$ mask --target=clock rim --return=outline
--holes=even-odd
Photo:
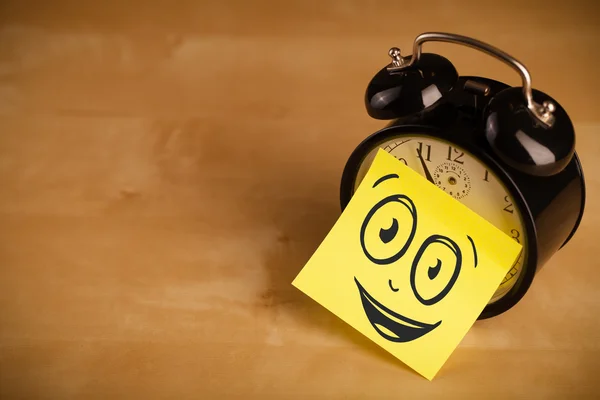
[[[374,132],[364,139],[352,152],[345,165],[342,175],[340,187],[340,202],[342,213],[352,197],[355,178],[360,168],[361,163],[371,150],[380,143],[397,136],[421,134],[427,136],[444,140],[461,147],[493,171],[513,198],[516,206],[520,212],[526,232],[528,246],[521,273],[514,285],[502,298],[493,303],[486,305],[477,319],[482,320],[497,316],[513,308],[524,296],[528,292],[538,268],[537,232],[534,218],[529,207],[517,185],[493,154],[487,152],[482,148],[467,140],[467,135],[461,134],[454,128],[445,129],[431,125],[421,124],[405,124],[399,125],[392,122],[387,126]]]

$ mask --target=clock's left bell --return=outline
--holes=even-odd
[[[439,55],[428,53],[423,53],[417,62],[405,69],[395,72],[390,72],[387,66],[380,70],[369,82],[365,95],[365,104],[368,114],[374,119],[387,120],[399,118],[424,111],[440,102],[456,83],[458,79],[458,74],[452,63],[447,59]],[[409,60],[402,57],[398,48],[392,48],[389,52],[393,66],[400,66]]]

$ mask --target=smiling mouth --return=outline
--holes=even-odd
[[[408,342],[416,339],[430,332],[441,324],[441,320],[434,324],[429,324],[413,320],[397,313],[384,306],[371,296],[362,286],[355,277],[354,279],[359,290],[364,310],[369,321],[373,327],[381,336],[390,341],[397,342]]]

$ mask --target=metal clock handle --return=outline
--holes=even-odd
[[[541,105],[537,103],[533,100],[532,92],[531,77],[529,72],[523,64],[513,57],[501,50],[491,45],[469,37],[455,34],[436,32],[427,32],[416,37],[413,46],[413,54],[409,61],[401,57],[399,48],[394,48],[390,49],[389,54],[393,59],[392,64],[386,68],[391,73],[400,71],[410,67],[420,59],[422,44],[429,41],[447,42],[459,44],[479,50],[500,60],[507,64],[517,71],[520,75],[523,83],[523,93],[527,103],[527,107],[540,122],[547,126],[552,126],[554,119],[552,114],[555,110],[555,104],[546,101]]]

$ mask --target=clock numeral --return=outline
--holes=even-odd
[[[432,161],[430,160],[431,150],[431,145],[426,145],[427,150],[426,152],[426,156],[425,160],[428,161]],[[417,153],[417,157],[421,158],[421,154],[423,153],[423,143],[421,142],[419,142],[419,148]]]
[[[489,182],[489,172],[487,169],[485,172],[484,181]]]
[[[406,159],[397,157],[396,155],[395,158],[396,158],[400,161],[404,163],[406,166],[407,164],[407,163]]]
[[[514,239],[519,243],[521,243],[519,239],[520,237],[520,232],[518,230],[514,229],[511,230],[512,238]]]
[[[514,210],[513,205],[508,196],[505,196],[504,201],[505,199],[505,202],[509,203],[508,205],[504,207],[504,211],[505,211],[512,214],[514,213]]]
[[[453,149],[450,145],[449,147],[447,160],[456,162],[460,164],[464,164],[464,161],[460,160],[464,155],[464,152],[461,152],[457,149]],[[452,150],[454,150],[454,153],[459,154],[453,158],[455,159],[452,159]]]

